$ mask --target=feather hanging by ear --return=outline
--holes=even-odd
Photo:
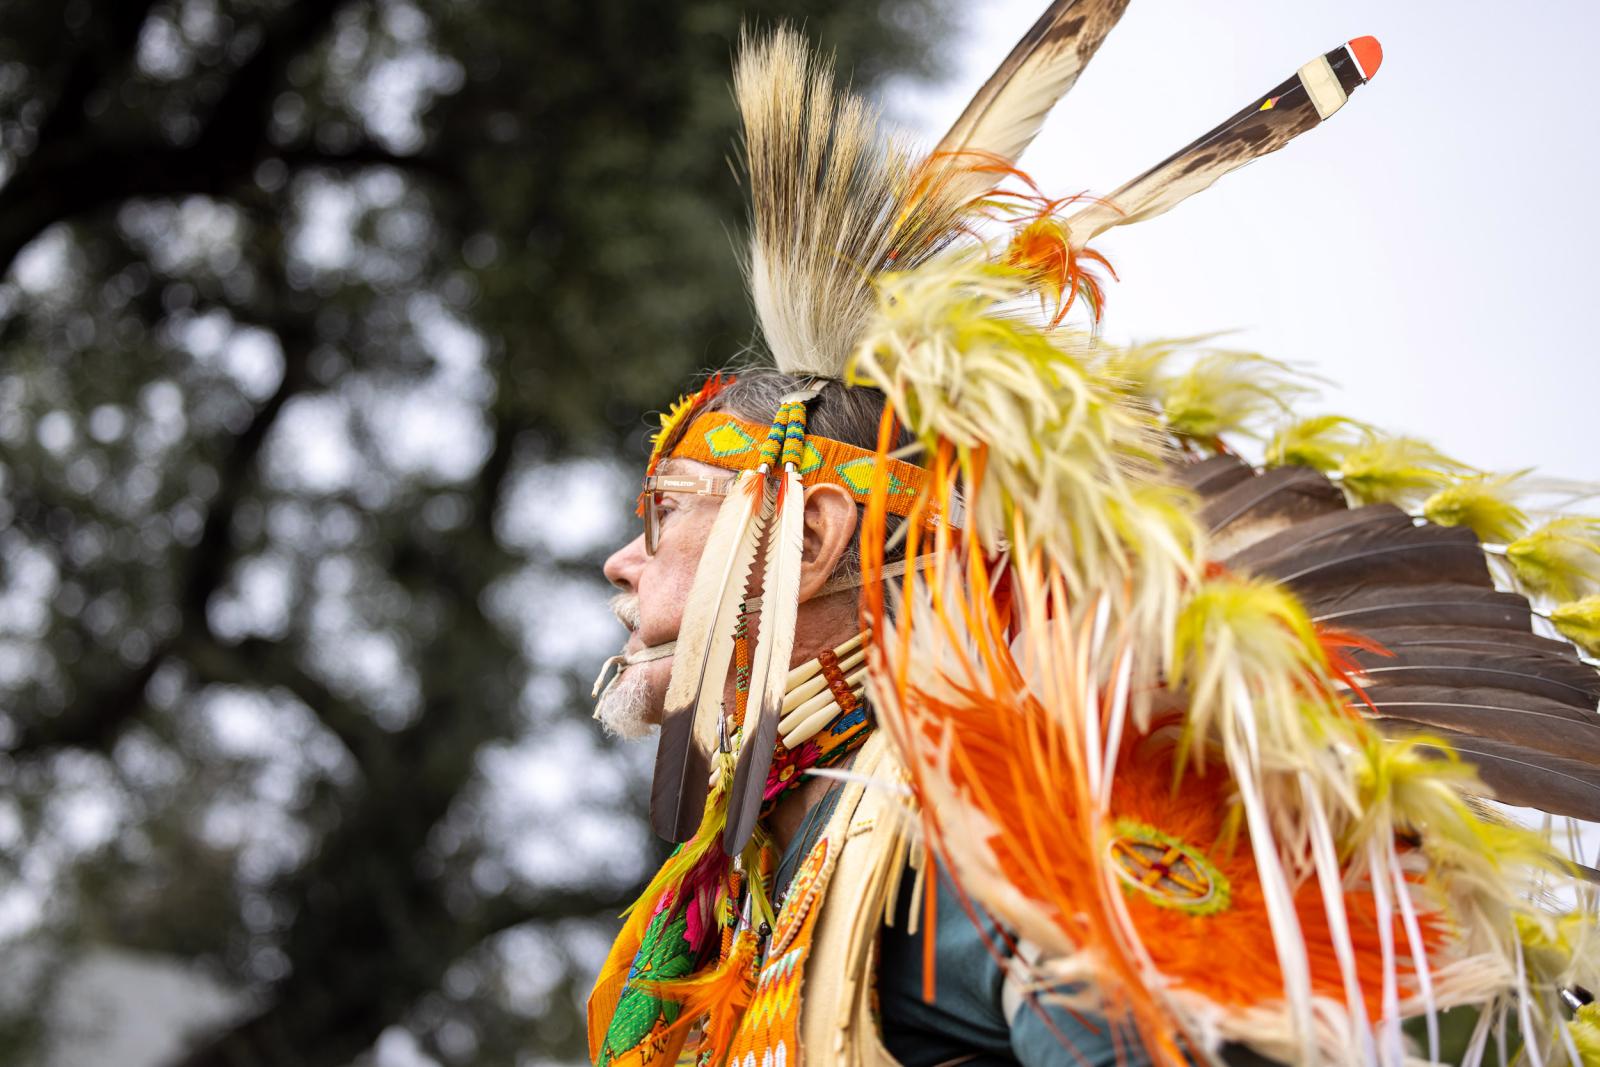
[[[1377,40],[1362,36],[1310,61],[1291,77],[1211,131],[1098,202],[1067,219],[1074,248],[1082,248],[1097,235],[1114,226],[1140,221],[1162,214],[1234,169],[1287,145],[1295,137],[1317,126],[1343,104],[1350,93],[1374,76],[1383,56]]]
[[[718,713],[732,651],[733,616],[743,592],[766,516],[764,478],[754,470],[743,472],[712,525],[681,620],[671,677],[665,700],[651,798],[652,825],[657,834],[670,841],[684,841],[693,836],[703,812],[713,752],[718,740]]]
[[[1004,164],[1014,164],[1039,131],[1049,111],[1072,87],[1126,8],[1129,0],[1057,0],[1043,13],[976,94],[934,150],[933,160],[949,160],[953,170],[959,172],[981,158]],[[980,194],[993,183],[994,175],[981,172],[953,174],[948,180],[968,196]]]
[[[773,754],[793,645],[803,548],[805,500],[800,476],[791,468],[782,474],[772,531],[767,546],[762,595],[762,609],[751,673],[748,707],[755,715],[753,722],[747,717],[733,781],[724,846],[729,855],[738,855],[754,831]]]

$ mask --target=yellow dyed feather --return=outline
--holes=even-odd
[[[691,839],[683,843],[662,865],[635,901],[622,913],[625,917],[641,908],[648,911],[654,907],[666,890],[680,884],[691,870],[702,860],[721,836],[727,815],[728,796],[733,774],[733,760],[731,754],[720,752],[715,755],[715,776],[705,803],[699,828]]]
[[[1569,1033],[1578,1054],[1580,1067],[1600,1067],[1600,1004],[1589,1003],[1579,1007],[1568,1025]]]
[[[1016,537],[1014,516],[1020,515],[1028,544],[1042,548],[1076,596],[1096,586],[1121,585],[1137,569],[1147,580],[1134,585],[1136,614],[1171,621],[1182,581],[1192,573],[1193,561],[1183,547],[1194,545],[1193,520],[1172,509],[1151,512],[1135,499],[1157,481],[1167,447],[1159,424],[1145,408],[1131,403],[1091,369],[1094,347],[1083,335],[1060,329],[1048,332],[1013,312],[1030,285],[1026,276],[968,252],[942,256],[913,271],[886,274],[879,279],[879,309],[854,357],[850,379],[882,389],[907,427],[931,449],[941,442],[951,447],[967,479],[962,491],[968,525],[989,552]],[[981,465],[986,477],[972,478]]]
[[[1157,400],[1157,384],[1180,353],[1197,348],[1219,337],[1219,332],[1179,338],[1164,338],[1122,346],[1102,342],[1099,346],[1100,355],[1096,362],[1096,371],[1108,385],[1128,395],[1153,402]]]
[[[1343,489],[1358,503],[1391,503],[1403,506],[1410,506],[1420,497],[1445,487],[1461,476],[1473,473],[1472,469],[1445,455],[1426,442],[1414,438],[1373,436],[1347,454],[1338,469]]]
[[[1302,373],[1288,364],[1251,352],[1227,350],[1210,350],[1202,353],[1186,370],[1170,377],[1157,377],[1155,391],[1169,429],[1179,435],[1210,443],[1226,433],[1260,437],[1259,423],[1267,417],[1287,414],[1293,403],[1311,394]]]
[[[1270,467],[1302,466],[1324,472],[1337,470],[1349,454],[1374,436],[1373,428],[1366,424],[1343,416],[1329,414],[1300,420],[1278,430],[1269,441],[1265,455],[1265,464]]]
[[[755,952],[757,940],[753,930],[747,929],[738,934],[726,958],[704,972],[683,979],[635,981],[636,988],[656,996],[671,999],[681,1005],[678,1019],[670,1030],[691,1029],[704,1020],[697,1043],[692,1047],[697,1057],[693,1062],[721,1066],[725,1061],[755,989]]]
[[[1443,526],[1463,526],[1471,529],[1484,542],[1505,543],[1515,539],[1527,527],[1528,517],[1516,504],[1514,498],[1518,490],[1516,483],[1524,472],[1502,475],[1482,475],[1466,478],[1431,495],[1422,505],[1423,516],[1433,523]]]
[[[1327,662],[1308,611],[1288,589],[1270,580],[1225,573],[1199,583],[1185,603],[1177,623],[1170,683],[1187,691],[1189,710],[1175,768],[1180,773],[1189,757],[1203,771],[1207,746],[1240,727],[1234,720],[1241,715],[1255,715],[1259,749],[1291,761],[1323,747],[1326,742],[1315,721],[1316,705],[1307,703],[1304,686],[1308,679],[1327,679]],[[1251,706],[1240,706],[1239,696],[1249,696]]]
[[[1573,600],[1600,590],[1600,518],[1569,516],[1555,519],[1507,544],[1505,551],[1518,579],[1532,591],[1547,594],[1561,601]]]
[[[1550,611],[1548,617],[1562,635],[1575,643],[1590,655],[1600,657],[1600,595],[1592,595],[1576,601],[1559,605]]]

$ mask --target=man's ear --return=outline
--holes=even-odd
[[[808,487],[805,492],[804,529],[802,567],[798,598],[803,602],[814,596],[831,576],[851,545],[858,522],[858,511],[854,497],[840,485],[824,483]]]

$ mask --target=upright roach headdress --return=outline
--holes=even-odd
[[[1422,444],[1334,415],[1293,421],[1288,408],[1310,396],[1290,367],[1201,338],[1121,348],[1065,323],[1073,306],[1099,321],[1109,266],[1088,243],[1111,227],[1148,219],[1324,121],[1377,72],[1383,53],[1365,36],[1318,57],[1194,142],[1101,199],[1050,200],[1017,169],[1017,160],[1118,20],[1127,0],[1056,0],[1006,59],[931,153],[884,135],[868,105],[834,89],[832,69],[792,29],[745,37],[734,76],[752,211],[747,273],[762,336],[778,370],[802,382],[763,426],[717,408],[718,377],[664,419],[645,490],[664,489],[655,465],[676,455],[736,471],[694,579],[675,650],[651,801],[655,830],[681,846],[638,903],[591,1000],[591,1048],[598,1062],[669,1063],[694,1025],[712,1062],[737,1049],[757,940],[742,933],[768,918],[760,814],[797,772],[847,753],[868,703],[894,754],[883,782],[908,794],[917,855],[941,861],[965,895],[1034,947],[1032,978],[1140,1039],[1155,1059],[1176,1064],[1235,1040],[1290,1063],[1402,1060],[1401,1018],[1424,1015],[1432,1054],[1437,1010],[1479,1006],[1475,1058],[1514,1020],[1530,1062],[1600,1054],[1596,1020],[1572,1019],[1562,992],[1600,986],[1593,889],[1545,833],[1522,829],[1480,797],[1578,819],[1600,819],[1600,679],[1593,662],[1600,627],[1600,520],[1543,513],[1582,488],[1475,471]],[[861,637],[815,663],[792,668],[806,485],[841,484],[864,505]],[[877,452],[807,434],[808,403],[830,378],[882,393],[885,429]],[[848,740],[799,760],[826,721]],[[687,931],[671,968],[660,932],[675,922]],[[884,877],[857,907],[882,909],[896,880]],[[1260,439],[1265,463],[1249,464],[1232,445]],[[759,615],[746,585],[760,563]],[[739,698],[723,706],[730,670]]]

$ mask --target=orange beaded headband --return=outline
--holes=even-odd
[[[881,465],[872,451],[823,437],[805,435],[795,467],[804,485],[834,484],[848,490],[857,501],[866,504],[872,493],[875,476],[888,478],[888,511],[905,516],[927,485],[928,471],[902,461],[888,460]],[[666,456],[695,460],[733,471],[755,469],[764,462],[762,444],[770,435],[771,426],[744,420],[724,412],[708,412],[695,417]]]
[[[734,380],[719,374],[707,380],[696,393],[680,398],[661,418],[645,474],[652,475],[661,461],[670,457],[696,460],[728,470],[740,471],[792,462],[804,485],[834,484],[848,490],[859,503],[868,503],[880,470],[888,480],[888,511],[904,517],[927,486],[928,472],[921,467],[891,459],[880,465],[875,452],[828,438],[806,435],[804,405],[784,405],[772,425],[742,419],[725,412],[703,412],[706,403]]]

